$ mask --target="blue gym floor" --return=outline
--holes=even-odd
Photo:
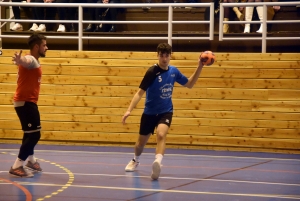
[[[150,178],[152,161],[154,161],[154,149],[146,149],[140,159],[140,165],[136,172],[124,172],[125,167],[133,156],[133,148],[111,147],[92,147],[37,145],[35,155],[39,160],[44,172],[35,174],[34,178],[17,178],[8,174],[9,169],[16,159],[20,145],[10,144],[0,144],[0,201],[27,201],[32,200],[63,201],[165,201],[259,201],[300,200],[300,155],[267,153],[241,152],[217,151],[185,150],[167,149],[162,164],[162,170],[159,180],[153,182]]]

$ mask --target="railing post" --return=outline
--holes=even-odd
[[[267,7],[265,3],[263,6],[263,21],[261,25],[263,26],[262,35],[262,53],[266,53],[266,45],[267,47],[266,43],[267,29],[267,22],[266,24],[267,18]]]
[[[170,6],[168,8],[168,44],[172,46],[172,29],[173,13],[173,8],[174,7]]]
[[[2,35],[2,22],[0,22],[0,35]],[[2,48],[2,38],[0,38],[0,48]],[[1,14],[1,9],[2,11],[1,7],[0,5],[0,20],[2,15]],[[0,0],[1,3],[3,0]]]
[[[78,11],[78,37],[79,37],[78,40],[78,50],[81,51],[83,50],[83,43],[82,39],[83,33],[83,22],[82,24],[83,18],[83,7],[80,5],[79,4]]]
[[[223,41],[223,24],[224,14],[224,10],[223,3],[220,3],[220,7],[219,20],[219,41]]]
[[[214,38],[214,2],[209,3],[211,4],[210,7],[210,19],[209,32],[210,40],[213,40]]]

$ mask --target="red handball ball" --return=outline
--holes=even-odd
[[[205,65],[209,66],[213,64],[215,60],[216,57],[215,56],[213,52],[211,51],[205,51],[201,53],[200,58],[201,62]]]

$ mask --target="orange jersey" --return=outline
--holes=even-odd
[[[41,67],[39,64],[38,67],[30,68],[26,68],[20,65],[18,67],[18,71],[17,88],[14,97],[14,101],[25,101],[37,103],[39,95],[42,72]]]

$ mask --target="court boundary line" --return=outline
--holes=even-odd
[[[276,198],[295,199],[300,200],[300,196],[291,195],[271,194],[254,194],[234,193],[226,193],[218,192],[198,191],[184,191],[178,190],[158,189],[138,188],[127,188],[123,187],[103,186],[94,186],[76,185],[72,185],[69,187],[80,188],[89,188],[102,189],[117,190],[138,191],[154,192],[159,193],[176,193],[195,194],[216,195],[238,196],[251,197],[259,197],[272,198]],[[64,185],[56,184],[39,183],[23,182],[18,182],[23,185],[27,185],[52,186],[62,186]]]
[[[22,186],[20,183],[12,181],[2,178],[0,178],[0,182],[1,181],[7,182],[3,184],[12,185],[13,185],[18,188],[23,192],[26,197],[26,200],[24,201],[32,201],[32,195],[29,190]]]
[[[36,201],[43,201],[45,199],[50,198],[55,195],[56,195],[61,192],[68,188],[70,186],[71,186],[74,180],[74,176],[72,172],[70,170],[59,164],[51,161],[39,158],[36,159],[40,159],[38,160],[49,163],[56,166],[56,167],[60,168],[65,171],[68,175],[68,182],[65,184],[59,189],[49,194],[42,197],[36,199]],[[7,152],[0,152],[2,154],[10,155],[15,156],[18,154]],[[19,183],[21,182],[16,182]],[[32,198],[31,199],[32,201]]]
[[[177,156],[192,157],[196,157],[221,158],[231,158],[248,159],[252,159],[265,160],[269,160],[288,161],[300,161],[300,159],[293,159],[275,158],[266,158],[256,157],[252,157],[228,156],[222,156],[204,155],[199,155],[177,154],[165,154],[165,156]],[[128,154],[132,155],[133,153],[115,152],[98,152],[80,151],[69,151],[55,150],[51,150],[51,152],[55,152],[62,153],[66,152],[67,153],[71,152],[75,153],[79,153],[98,154],[121,154],[128,155]],[[35,152],[49,152],[49,150],[35,150]],[[5,150],[12,150],[17,151],[20,149],[0,149],[0,151]],[[155,153],[143,153],[143,155],[149,155],[149,154],[153,155]],[[250,151],[249,153],[251,153]]]
[[[180,180],[202,181],[206,181],[225,182],[241,183],[256,184],[272,185],[291,186],[300,186],[300,184],[292,183],[285,183],[271,182],[257,181],[237,180],[216,179],[209,179],[193,178],[189,178],[169,177],[160,177],[160,179]],[[76,177],[76,175],[81,176],[91,176],[110,177],[120,177],[139,178],[149,178],[149,176],[137,176],[126,174],[122,175],[106,174],[92,174],[80,173],[76,173],[72,172]],[[54,175],[66,175],[67,173],[46,172],[43,172],[43,174]],[[2,173],[7,173],[7,171],[0,171],[0,175]],[[6,184],[4,183],[0,183],[0,185]],[[0,180],[1,182],[1,178]]]

